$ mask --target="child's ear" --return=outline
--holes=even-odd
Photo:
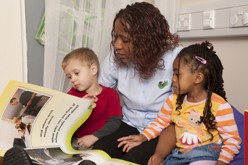
[[[91,67],[91,71],[93,75],[96,75],[98,71],[97,65],[96,64],[92,64]]]
[[[196,75],[195,79],[195,83],[198,84],[202,83],[204,79],[204,74],[200,72],[197,72]]]

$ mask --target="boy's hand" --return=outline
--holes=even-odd
[[[118,144],[118,148],[119,147],[123,146],[123,152],[129,152],[132,148],[137,146],[144,142],[145,141],[147,141],[147,138],[142,134],[138,134],[140,135],[132,135],[124,137],[118,139],[117,141],[121,143]]]
[[[83,146],[81,147],[87,148],[91,147],[98,139],[96,136],[92,135],[87,135],[85,136],[84,136],[80,138],[77,139],[77,141],[78,145]]]
[[[96,107],[96,103],[98,100],[99,99],[95,96],[92,96],[88,94],[87,94],[82,98],[93,100],[94,102],[92,106],[92,108],[95,108]]]

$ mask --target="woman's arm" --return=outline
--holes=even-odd
[[[31,104],[33,99],[35,98],[37,94],[36,93],[32,93],[31,97],[27,103],[26,107],[27,107]]]

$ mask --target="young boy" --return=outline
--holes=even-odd
[[[62,63],[62,68],[72,87],[67,93],[78,97],[84,97],[98,100],[97,101],[96,106],[93,110],[90,116],[78,129],[73,136],[73,140],[72,144],[75,149],[83,149],[92,147],[95,142],[104,136],[109,134],[115,131],[119,126],[121,122],[122,115],[119,97],[117,92],[114,89],[105,87],[98,83],[99,67],[99,62],[97,57],[93,51],[87,48],[79,48],[74,50],[65,56]]]

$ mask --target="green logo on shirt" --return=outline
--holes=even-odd
[[[161,81],[158,83],[158,87],[161,89],[168,85],[168,81]]]

